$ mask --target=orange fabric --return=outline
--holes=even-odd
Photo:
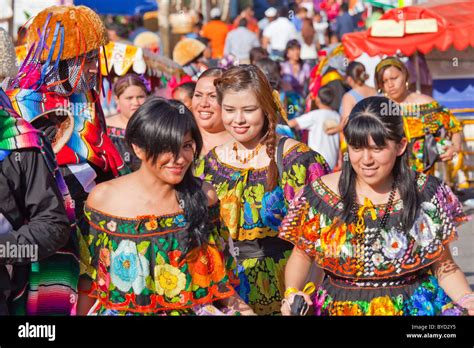
[[[247,27],[249,30],[257,34],[258,36],[259,32],[258,22],[255,18],[251,17],[253,18],[246,18],[248,22]],[[233,23],[233,29],[237,28],[239,24],[240,19],[239,17],[235,19]]]
[[[212,20],[203,26],[202,31],[202,36],[210,40],[212,51],[212,58],[222,58],[224,50],[225,42],[226,37],[229,31],[228,25],[220,20]]]
[[[431,2],[418,6],[410,6],[398,9],[394,9],[387,12],[379,19],[383,20],[385,19],[398,20],[402,18],[406,20],[423,19],[436,19],[438,27],[438,32],[434,33],[406,34],[402,37],[371,37],[371,29],[363,32],[357,32],[345,34],[342,39],[346,56],[351,60],[356,58],[365,52],[370,56],[381,55],[379,54],[394,55],[399,49],[405,56],[410,56],[417,50],[424,54],[428,53],[434,48],[444,51],[452,46],[456,49],[461,51],[465,49],[469,46],[474,47],[474,0],[456,2],[455,6],[449,1],[441,1]]]

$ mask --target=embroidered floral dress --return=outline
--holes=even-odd
[[[316,293],[314,301],[316,315],[452,315],[461,314],[461,309],[452,303],[431,272],[431,265],[439,259],[447,244],[457,237],[456,226],[466,220],[461,205],[448,186],[440,182],[437,178],[420,173],[416,179],[421,198],[421,209],[411,230],[405,233],[399,229],[399,220],[403,205],[402,200],[395,201],[384,229],[378,232],[379,222],[386,208],[385,204],[359,209],[364,219],[363,233],[356,235],[355,223],[335,225],[337,219],[342,213],[342,203],[339,197],[319,179],[308,185],[294,201],[281,227],[280,237],[291,242],[310,256],[324,269],[327,276]]]
[[[266,193],[264,188],[267,178],[268,168],[256,169],[242,169],[231,166],[221,161],[214,149],[205,158],[204,171],[204,179],[213,185],[216,190],[221,203],[220,216],[229,234],[224,236],[230,240],[230,253],[237,259],[237,268],[240,284],[237,288],[239,294],[259,315],[279,314],[284,286],[284,269],[292,248],[291,244],[278,238],[278,227],[287,210],[288,203],[305,184],[324,174],[328,173],[330,169],[322,156],[311,150],[304,144],[298,143],[283,154],[283,177],[274,191]]]
[[[87,239],[90,264],[88,275],[94,280],[90,296],[98,299],[89,314],[99,315],[174,315],[223,314],[211,303],[232,296],[235,292],[229,276],[235,281],[229,267],[225,264],[223,240],[219,235],[219,207],[217,203],[208,209],[213,223],[213,229],[209,235],[208,243],[200,247],[190,248],[185,218],[182,213],[160,216],[145,216],[132,219],[112,216],[85,206],[85,215],[89,225],[89,234]]]
[[[128,145],[125,140],[125,129],[121,128],[107,126],[107,134],[108,136],[119,152],[123,160],[132,171],[138,170],[141,164],[140,160],[134,153],[132,149]]]
[[[432,173],[434,163],[438,160],[437,155],[442,147],[447,144],[445,142],[451,138],[452,134],[463,131],[460,123],[450,111],[442,106],[438,102],[434,101],[426,104],[400,104],[404,118],[405,128],[405,132],[409,140],[411,150],[410,163],[412,169],[421,172]]]

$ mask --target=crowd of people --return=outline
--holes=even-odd
[[[173,58],[188,75],[171,79],[158,97],[145,76],[127,74],[109,82],[117,112],[105,118],[102,109],[99,49],[115,34],[118,41],[127,36],[115,27],[106,27],[98,15],[85,6],[56,6],[45,9],[34,18],[24,34],[30,51],[18,71],[10,38],[0,29],[0,78],[4,79],[0,93],[0,245],[37,247],[38,259],[14,254],[0,258],[0,314],[53,315],[355,315],[474,315],[474,294],[450,252],[450,244],[457,236],[457,227],[468,219],[451,188],[435,175],[436,163],[453,161],[461,146],[461,126],[455,116],[431,97],[409,90],[409,71],[398,57],[386,57],[375,68],[375,88],[369,85],[367,68],[357,61],[346,65],[343,79],[336,78],[318,88],[313,100],[307,104],[312,74],[319,61],[318,53],[359,27],[362,18],[344,1],[322,1],[318,11],[303,1],[289,9],[269,7],[259,22],[249,6],[228,24],[221,20],[221,10],[213,8],[210,22],[196,24],[198,29],[180,40],[173,50]]]

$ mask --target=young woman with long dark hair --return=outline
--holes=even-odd
[[[226,264],[223,252],[224,246],[218,227],[219,207],[216,194],[212,187],[193,176],[192,166],[202,147],[202,139],[195,121],[190,111],[180,102],[158,98],[149,100],[136,111],[128,123],[126,131],[126,140],[142,163],[136,172],[96,186],[91,192],[86,203],[85,213],[89,227],[87,241],[90,254],[82,259],[90,259],[88,273],[92,281],[89,297],[95,300],[94,306],[83,293],[78,304],[82,314],[111,315],[155,314],[174,315],[187,315],[220,313],[213,303],[226,309],[252,314],[250,308],[236,295],[229,278],[232,274]]]
[[[465,308],[474,315],[474,296],[464,275],[452,259],[448,244],[456,238],[456,226],[466,220],[462,206],[448,186],[434,177],[413,171],[408,164],[409,155],[403,121],[398,105],[383,97],[368,97],[353,108],[343,132],[348,145],[348,157],[344,162],[342,171],[321,177],[308,186],[295,198],[280,229],[280,237],[295,244],[285,271],[286,292],[282,307],[283,314],[289,314],[295,295],[302,295],[309,305],[314,304],[315,314],[332,315],[460,315]],[[328,275],[312,298],[302,290],[313,259]]]
[[[236,291],[253,309],[258,315],[278,314],[284,289],[282,281],[285,264],[291,251],[291,244],[278,238],[278,228],[285,213],[289,202],[303,185],[330,171],[322,155],[310,150],[307,146],[292,139],[278,136],[275,130],[279,114],[282,109],[278,93],[274,92],[263,72],[255,65],[242,65],[228,69],[215,83],[219,102],[222,108],[222,120],[226,130],[232,135],[232,140],[214,148],[206,155],[203,178],[214,186],[221,202],[221,218],[227,229],[230,239],[231,252],[236,259],[240,284]]]

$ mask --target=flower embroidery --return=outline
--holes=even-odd
[[[101,248],[100,250],[99,259],[101,263],[108,267],[110,266],[110,250],[107,248]]]
[[[382,264],[384,260],[383,256],[379,253],[374,253],[371,258],[372,262],[373,262],[374,266],[378,268],[380,264]]]
[[[385,232],[385,231],[381,233],[383,237],[382,243],[382,247],[383,247],[382,251],[385,256],[390,259],[396,259],[401,258],[404,254],[407,248],[407,238],[403,234],[399,232],[393,227],[389,232]]]
[[[184,227],[186,225],[186,221],[184,215],[180,214],[175,217],[174,222],[178,227]]]
[[[168,264],[163,265],[159,265],[155,266],[154,272],[156,289],[159,295],[164,295],[171,299],[176,296],[186,287],[186,278],[185,274],[178,269]]]
[[[193,249],[187,256],[189,271],[192,277],[193,284],[197,285],[202,288],[210,287],[211,281],[216,283],[223,280],[226,274],[222,256],[215,247],[209,245],[207,246]]]
[[[387,296],[382,297],[378,297],[371,300],[367,314],[373,316],[387,316],[400,315],[399,311],[395,307],[393,301]]]
[[[415,222],[413,227],[409,232],[411,236],[415,239],[416,243],[422,247],[425,247],[431,244],[436,237],[435,232],[440,226],[439,224],[435,224],[431,217],[430,217],[429,213],[436,210],[436,206],[428,202],[421,203],[421,211],[419,216]]]
[[[314,181],[318,178],[328,173],[328,171],[319,163],[311,163],[308,169],[308,176],[306,180],[306,182],[310,183]]]
[[[282,220],[286,214],[287,210],[284,197],[282,188],[278,185],[273,191],[265,193],[262,199],[262,207],[260,211],[261,218],[263,223],[274,230],[278,230]]]
[[[149,231],[150,231],[154,230],[158,228],[158,223],[156,219],[154,218],[152,219],[151,219],[146,223],[145,224],[146,229]]]
[[[289,200],[292,200],[295,196],[295,192],[294,187],[287,183],[284,186],[284,193],[285,197]]]
[[[341,224],[343,225],[336,226],[336,219],[333,224],[329,226],[322,229],[321,232],[321,247],[325,253],[329,257],[337,257],[342,247],[346,240],[347,226],[346,224]]]
[[[111,265],[110,272],[111,280],[120,291],[127,292],[132,288],[135,294],[140,294],[146,285],[145,279],[149,274],[149,262],[145,257],[138,253],[136,244],[132,241],[128,240],[122,240],[119,245],[116,251],[112,251],[111,256]]]
[[[117,223],[116,222],[112,220],[113,221],[109,221],[106,226],[107,226],[107,229],[112,232],[115,232],[117,227]]]
[[[236,238],[237,232],[237,228],[239,221],[239,215],[238,213],[240,209],[239,198],[235,195],[233,191],[229,191],[229,192],[221,201],[221,205],[220,214],[223,221],[226,226],[229,230],[230,234],[233,238]]]

